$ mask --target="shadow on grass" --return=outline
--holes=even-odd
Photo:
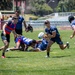
[[[57,58],[68,57],[72,55],[63,56],[65,55],[61,56],[54,56],[51,58]]]
[[[5,57],[8,58],[24,58],[20,56],[21,57],[15,56],[17,57],[8,56],[10,57]]]

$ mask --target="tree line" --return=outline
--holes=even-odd
[[[39,15],[42,16],[47,15],[53,13],[53,9],[51,8],[47,2],[51,0],[29,0],[29,3],[31,7],[31,12],[35,14],[35,15]],[[75,0],[60,0],[56,8],[54,8],[55,12],[74,12],[75,10]]]

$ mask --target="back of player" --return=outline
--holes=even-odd
[[[22,36],[21,38],[22,42],[23,43],[29,46],[30,46],[33,40],[34,39],[27,38]]]
[[[42,39],[42,42],[40,43],[39,44],[37,48],[38,48],[42,51],[46,50],[48,43],[48,41],[46,39]]]

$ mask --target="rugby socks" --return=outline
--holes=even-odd
[[[47,56],[49,57],[49,52],[47,52]]]

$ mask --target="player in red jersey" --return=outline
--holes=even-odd
[[[12,19],[12,21],[8,22],[7,22],[3,25],[3,29],[1,34],[1,38],[4,44],[3,48],[2,46],[3,51],[2,54],[2,58],[5,58],[5,51],[8,47],[10,42],[10,34],[12,31],[15,37],[16,35],[15,28],[18,21],[18,19],[15,15]]]

